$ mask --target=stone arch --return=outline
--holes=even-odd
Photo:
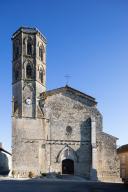
[[[32,37],[28,36],[29,37],[25,37],[23,40],[24,50],[25,54],[30,55],[30,56],[33,55],[33,41]]]
[[[35,90],[34,89],[32,85],[33,84],[27,83],[26,83],[23,88],[24,91],[26,88],[26,87],[30,89],[31,92]]]
[[[34,67],[32,62],[30,61],[32,60],[27,59],[23,64],[24,73],[23,74],[24,78],[31,79],[34,77]],[[27,77],[28,71],[32,74],[29,74]],[[30,69],[30,72],[29,70]],[[29,76],[29,77],[28,78],[28,76]]]
[[[39,59],[42,61],[44,61],[45,49],[43,43],[38,43],[39,50],[38,48],[39,55],[38,53],[39,56]]]
[[[27,55],[32,55],[32,46],[31,42],[28,41],[27,44]]]
[[[67,174],[74,175],[74,160],[70,159],[64,159],[62,162],[62,174]]]
[[[41,46],[39,46],[39,57],[42,62],[43,60],[43,47]]]
[[[23,40],[23,44],[26,45],[27,43],[27,38],[26,36]]]
[[[26,103],[26,99],[31,99],[32,103],[33,101],[33,89],[32,85],[28,84],[26,84],[23,88],[24,92],[24,96],[23,100],[24,98],[24,103]]]
[[[65,147],[60,150],[56,158],[56,162],[61,162],[66,159],[69,159],[75,161],[73,162],[78,162],[78,157],[76,153],[70,146],[66,145],[65,146]]]
[[[43,68],[44,67],[41,67],[43,66],[39,67],[39,79],[42,84],[44,80],[44,78],[45,73]]]
[[[26,69],[27,64],[30,64],[32,67],[33,69],[33,64],[31,60],[30,59],[26,59],[23,64],[23,69]]]
[[[39,71],[39,78],[41,82],[42,84],[43,82],[43,72],[42,67]]]

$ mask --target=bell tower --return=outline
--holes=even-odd
[[[28,177],[29,173],[32,172],[37,176],[42,168],[42,159],[45,154],[42,150],[41,146],[43,141],[45,137],[45,131],[46,123],[43,110],[43,105],[39,99],[42,92],[45,96],[46,86],[46,38],[42,35],[40,31],[35,28],[21,27],[13,34],[12,38],[13,48],[12,71],[12,133],[12,169],[16,176],[21,177]]]
[[[41,110],[39,104],[39,94],[46,91],[46,39],[36,28],[22,27],[16,31],[13,35],[12,37],[13,45],[13,69],[12,67],[13,74],[13,78],[12,82],[13,86],[13,116],[19,117],[21,118],[25,117],[36,118],[40,116],[41,116]]]

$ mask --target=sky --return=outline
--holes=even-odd
[[[37,27],[44,35],[47,39],[47,90],[65,86],[66,82],[65,74],[70,75],[69,82],[69,86],[79,90],[94,97],[98,103],[97,107],[103,116],[103,130],[106,132],[119,138],[118,142],[118,146],[128,143],[128,1],[126,0],[0,0],[0,72],[0,123],[0,142],[2,142],[5,149],[11,150],[11,135],[12,91],[12,47],[11,36],[18,28],[22,26]]]

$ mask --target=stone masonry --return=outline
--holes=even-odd
[[[28,177],[30,173],[36,176],[40,175],[40,173],[54,173],[78,175],[90,180],[111,181],[115,181],[119,179],[119,163],[116,152],[116,142],[117,138],[103,132],[102,121],[102,116],[97,107],[97,102],[93,97],[67,86],[56,89],[50,91],[46,91],[46,38],[35,28],[26,28],[22,27],[14,33],[12,38],[13,42],[13,99],[12,136],[12,169],[16,177]]]

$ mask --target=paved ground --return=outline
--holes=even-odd
[[[33,179],[29,180],[0,180],[0,192],[128,192],[128,185],[120,184],[105,183],[97,182],[86,182],[81,180],[76,181],[70,180],[69,181],[65,180],[55,180],[49,179],[51,180],[45,179]]]

